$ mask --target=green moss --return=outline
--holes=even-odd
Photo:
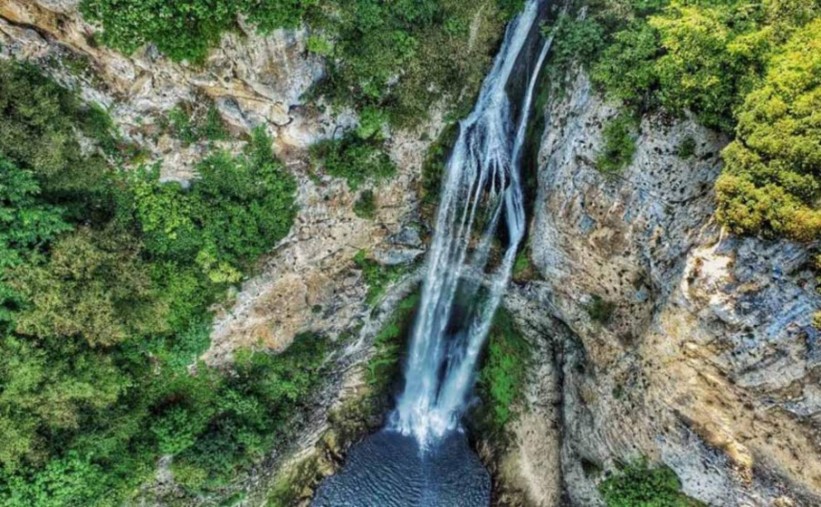
[[[532,262],[530,256],[531,254],[529,245],[527,245],[519,251],[515,259],[512,271],[512,276],[515,281],[520,282],[530,280],[536,278],[538,275],[538,271]]]
[[[626,466],[617,474],[600,483],[599,490],[608,507],[697,507],[705,505],[681,493],[681,484],[677,476],[670,468],[663,466],[655,468],[649,468],[644,460]]]
[[[376,336],[374,340],[375,353],[367,365],[367,383],[374,388],[376,393],[384,393],[396,378],[400,371],[401,356],[405,350],[407,334],[411,326],[415,310],[419,302],[420,294],[418,291],[411,294],[401,301],[391,317]]]

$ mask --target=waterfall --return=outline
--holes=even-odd
[[[518,119],[508,89],[513,71],[539,18],[539,0],[529,0],[524,9],[508,26],[502,46],[484,83],[473,112],[460,123],[459,135],[447,164],[417,320],[414,325],[405,372],[405,388],[390,419],[389,428],[415,437],[422,447],[458,427],[475,380],[475,369],[493,317],[508,283],[514,260],[526,226],[520,173],[521,155],[537,76],[551,44],[550,38],[544,42],[519,104]],[[506,241],[499,260],[493,254],[501,222],[506,228]]]

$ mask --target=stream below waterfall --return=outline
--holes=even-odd
[[[486,507],[490,501],[490,477],[470,446],[460,421],[468,407],[475,379],[475,371],[496,310],[507,287],[515,257],[526,228],[520,163],[537,77],[551,44],[538,34],[544,0],[529,0],[521,13],[509,23],[502,44],[470,115],[460,122],[459,134],[446,167],[432,243],[426,262],[426,272],[419,309],[410,339],[410,346],[404,370],[404,387],[385,428],[351,449],[343,469],[320,484],[313,507]],[[497,256],[492,253],[497,246],[501,251]]]

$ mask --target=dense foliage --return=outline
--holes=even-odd
[[[530,345],[520,334],[511,316],[504,308],[499,308],[495,316],[488,340],[487,353],[479,373],[478,382],[481,395],[488,405],[487,422],[492,430],[500,430],[511,420],[516,402],[521,398],[526,378],[527,368],[531,355]]]
[[[364,139],[353,133],[349,133],[342,138],[322,141],[311,147],[312,162],[316,168],[321,167],[330,175],[346,179],[351,190],[356,190],[359,186],[368,181],[381,181],[391,176],[396,172],[396,167],[383,147],[382,142],[369,139]]]
[[[103,111],[81,104],[74,96],[28,66],[0,61],[0,356],[0,501],[9,506],[119,505],[152,475],[160,455],[174,455],[173,472],[185,495],[210,494],[264,454],[287,429],[289,416],[316,384],[323,355],[322,341],[304,336],[284,354],[240,353],[230,373],[199,365],[189,371],[209,342],[211,304],[262,254],[288,233],[294,217],[295,183],[272,155],[270,141],[260,130],[239,156],[215,152],[198,165],[199,178],[187,189],[175,183],[160,183],[156,167],[119,171],[112,163],[123,159],[122,144]],[[97,149],[81,150],[76,136],[83,135]]]
[[[678,115],[691,111],[702,124],[735,134],[735,141],[723,151],[726,168],[717,185],[718,218],[735,232],[810,241],[821,236],[821,152],[818,147],[821,133],[816,111],[821,110],[821,3],[816,0],[807,1],[791,0],[620,0],[616,1],[590,0],[591,15],[585,19],[562,17],[553,28],[564,37],[557,39],[556,54],[568,62],[574,54],[589,68],[593,81],[611,97],[638,111],[656,108]]]
[[[257,0],[187,0],[170,2],[163,0],[82,0],[81,7],[83,14],[91,21],[100,22],[105,28],[101,36],[103,42],[129,54],[148,42],[156,44],[159,50],[176,60],[203,61],[206,57],[209,49],[215,45],[224,31],[236,28],[238,15],[242,15],[264,32],[283,27],[294,27],[299,24],[307,8],[318,3],[316,0],[261,1]]]
[[[664,466],[650,469],[645,462],[640,461],[628,465],[617,474],[608,478],[599,485],[599,489],[608,507],[697,507],[703,504],[681,493],[681,484],[675,473],[670,469]]]

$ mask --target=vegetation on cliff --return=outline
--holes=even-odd
[[[561,17],[555,25],[558,62],[571,62],[574,55],[587,66],[595,83],[610,97],[621,101],[627,108],[640,112],[659,108],[678,116],[691,111],[702,124],[733,134],[736,139],[724,150],[725,169],[717,184],[718,218],[734,232],[809,241],[821,237],[821,144],[821,129],[815,112],[821,108],[821,5],[818,1],[776,0],[755,1],[747,0],[623,0],[613,1],[590,0],[587,18]]]
[[[506,309],[498,308],[488,338],[487,352],[478,375],[478,390],[487,407],[482,411],[480,423],[488,431],[500,433],[513,416],[516,405],[523,395],[531,353],[530,345],[520,334],[512,317]]]
[[[258,130],[239,156],[215,151],[198,165],[199,176],[187,189],[176,183],[161,183],[155,166],[121,171],[117,163],[129,159],[133,149],[123,142],[103,111],[87,105],[28,65],[0,61],[0,354],[0,466],[0,504],[12,506],[119,505],[154,474],[159,456],[173,455],[172,470],[183,495],[209,495],[263,456],[288,429],[289,417],[316,385],[325,342],[305,336],[281,356],[241,351],[230,371],[217,370],[195,362],[209,342],[211,305],[290,229],[294,216],[295,181],[272,155],[269,138]]]
[[[649,468],[644,460],[626,466],[616,474],[603,481],[599,486],[600,491],[607,507],[697,507],[703,504],[681,493],[681,483],[675,473],[669,468],[665,467]]]

